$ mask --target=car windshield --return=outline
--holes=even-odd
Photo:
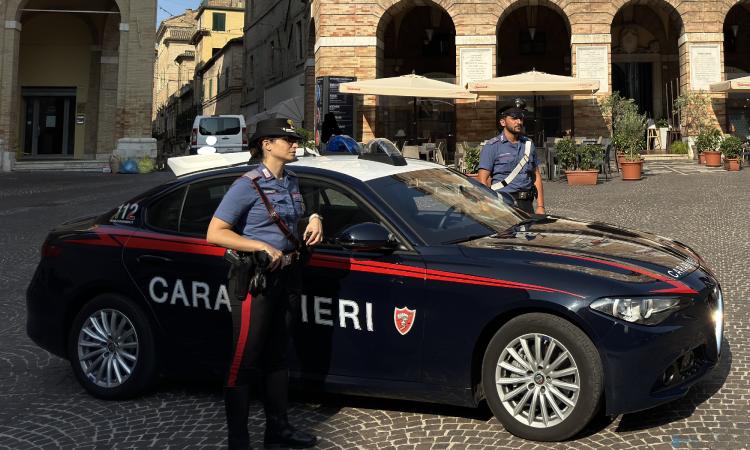
[[[490,235],[506,230],[525,218],[521,213],[507,206],[497,194],[476,182],[448,169],[435,168],[402,173],[369,181],[368,183],[394,211],[408,223],[424,240],[429,245],[456,243]]]
[[[200,134],[205,136],[212,135],[235,135],[240,133],[240,122],[238,118],[225,118],[214,117],[208,118],[201,119],[199,124]]]

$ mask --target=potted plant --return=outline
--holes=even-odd
[[[699,153],[704,155],[705,159],[705,163],[707,167],[717,167],[721,166],[721,152],[717,150],[721,141],[721,132],[719,129],[710,127],[701,130],[695,140],[696,148]]]
[[[615,133],[624,153],[621,163],[622,180],[640,180],[642,176],[642,172],[643,160],[640,153],[645,149],[645,141],[644,137],[647,125],[646,114],[639,114],[636,109],[632,109],[625,112],[615,125]]]
[[[724,168],[728,171],[739,171],[741,167],[742,141],[738,138],[734,136],[727,136],[722,141],[720,145],[720,150],[724,157]]]
[[[565,172],[568,184],[571,185],[593,185],[597,184],[598,170],[594,170],[602,156],[602,150],[600,146],[596,145],[585,145],[577,146],[571,138],[566,138],[559,141],[555,144],[555,154],[562,168]]]
[[[696,156],[691,154],[696,137],[702,130],[711,127],[710,114],[711,98],[705,93],[701,91],[687,91],[676,98],[673,107],[673,113],[678,115],[683,136],[687,139],[689,154],[690,159]]]
[[[677,141],[671,144],[671,148],[670,150],[672,154],[680,154],[687,155],[688,153],[688,144],[682,141]]]
[[[633,127],[637,122],[643,121],[643,126],[638,125],[636,128],[642,128],[641,134],[645,133],[645,116],[638,115],[638,107],[635,103],[634,99],[624,98],[617,92],[615,92],[601,101],[600,106],[608,127],[611,131],[611,141],[617,155],[617,163],[619,168],[622,168],[622,163],[633,138],[632,133],[637,131]]]
[[[467,146],[463,157],[464,167],[464,173],[468,176],[473,177],[477,176],[478,167],[480,159],[481,147],[479,146]]]

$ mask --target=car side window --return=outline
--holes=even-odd
[[[199,182],[188,186],[188,189],[182,209],[178,232],[189,234],[205,237],[209,223],[213,215],[225,194],[237,177],[225,177]]]
[[[318,212],[324,219],[324,227],[325,243],[332,243],[334,238],[343,230],[353,225],[368,222],[380,223],[379,219],[365,206],[349,192],[336,186],[316,180],[300,178],[300,190],[305,203],[306,209],[309,213]]]
[[[146,223],[150,226],[162,230],[176,232],[179,230],[179,223],[180,215],[185,195],[186,189],[183,187],[164,196],[153,203],[148,208],[146,218]]]

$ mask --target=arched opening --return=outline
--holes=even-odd
[[[612,51],[612,89],[627,98],[634,98],[641,112],[654,119],[672,119],[671,114],[674,99],[679,95],[680,85],[680,71],[678,41],[683,29],[682,19],[677,11],[668,3],[659,0],[633,1],[620,8],[615,16],[611,25]]]
[[[726,79],[729,80],[750,75],[750,3],[744,2],[732,7],[725,18],[723,27],[724,41],[724,70]],[[727,130],[744,140],[750,135],[750,95],[746,93],[728,93],[726,101]]]
[[[507,76],[535,70],[552,74],[571,76],[570,24],[564,12],[555,4],[545,0],[521,0],[505,11],[498,22],[497,33],[497,76]],[[573,129],[573,103],[570,96],[529,96],[524,99],[530,114],[525,123],[526,134],[534,139],[537,144],[544,141],[545,137],[561,136],[564,130]],[[498,113],[507,107],[513,99],[499,97],[497,105]]]
[[[378,56],[376,69],[379,78],[392,77],[408,74],[415,74],[450,83],[456,83],[456,71],[455,27],[450,15],[438,5],[429,1],[419,3],[403,0],[384,14],[378,27],[378,37],[383,41],[383,47]],[[421,144],[427,142],[443,142],[451,155],[455,145],[455,102],[450,99],[417,99],[409,97],[393,97],[379,96],[378,100],[376,135],[389,138],[399,143]]]
[[[120,21],[119,9],[115,1],[80,0],[73,5],[41,0],[30,0],[20,7],[18,14],[22,27],[19,41],[18,72],[15,85],[19,98],[17,109],[19,118],[17,132],[20,155],[24,157],[71,157],[80,158],[93,156],[101,145],[102,118],[115,116],[116,102],[119,31],[116,26]],[[113,134],[112,127],[108,126],[108,133]],[[115,92],[103,93],[102,88]]]

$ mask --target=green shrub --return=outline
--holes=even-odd
[[[603,157],[603,147],[594,144],[580,145],[576,145],[572,139],[568,138],[564,138],[555,143],[555,155],[561,166],[565,170],[592,170],[598,167]]]
[[[738,138],[734,136],[726,136],[722,141],[720,145],[720,150],[725,158],[730,158],[734,159],[739,157],[742,153],[742,141]]]
[[[480,159],[481,147],[477,146],[466,146],[465,151],[463,158],[464,159],[465,169],[466,173],[475,173],[477,172]]]
[[[580,170],[592,170],[597,168],[603,159],[604,151],[602,146],[594,144],[586,144],[578,147],[578,156],[579,154],[578,166]]]
[[[658,128],[667,128],[669,127],[669,123],[666,118],[664,118],[662,117],[655,122],[655,126]]]
[[[563,138],[555,143],[555,155],[563,170],[574,170],[577,168],[578,160],[576,145],[574,141],[570,138]]]
[[[716,128],[703,128],[699,133],[695,141],[697,151],[700,153],[707,151],[716,151],[718,147],[721,142],[722,135],[720,130]]]
[[[677,141],[671,144],[671,153],[676,154],[688,154],[688,147],[687,143],[681,141]]]

